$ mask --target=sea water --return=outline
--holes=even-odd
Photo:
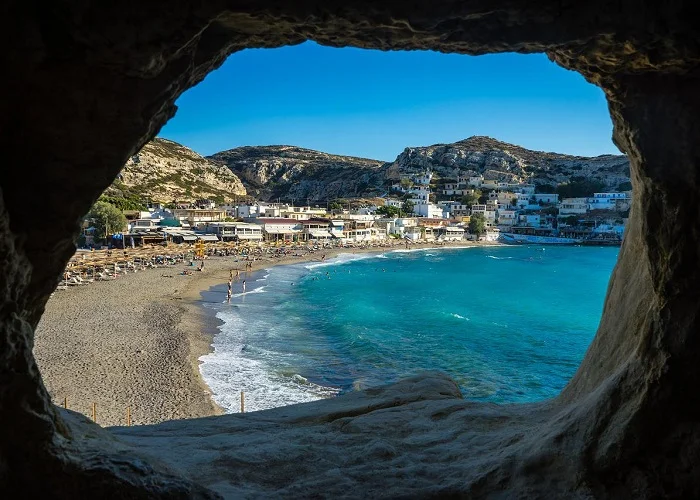
[[[202,357],[201,371],[217,402],[228,411],[239,411],[240,392],[244,390],[247,412],[319,399],[350,391],[386,384],[425,370],[440,370],[455,379],[466,399],[499,403],[536,401],[556,396],[576,371],[596,331],[608,283],[619,249],[607,247],[548,247],[520,246],[428,249],[416,251],[396,250],[378,254],[343,254],[327,261],[274,267],[247,278],[247,292],[236,282],[231,303],[226,303],[226,285],[212,289],[208,306],[222,322],[210,354]]]

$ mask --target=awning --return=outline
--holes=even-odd
[[[297,234],[300,232],[297,230],[284,229],[272,228],[264,228],[265,233],[270,234]]]
[[[207,241],[218,242],[219,240],[217,236],[215,235],[199,235],[196,237],[202,241]]]
[[[184,241],[196,241],[197,237],[193,235],[180,235],[174,234],[173,237],[180,236],[183,240]]]
[[[309,235],[313,237],[314,238],[331,238],[332,236],[328,231],[312,230],[310,232],[309,230]]]

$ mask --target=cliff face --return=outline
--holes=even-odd
[[[273,146],[241,147],[221,152],[209,157],[213,162],[227,166],[242,180],[250,194],[264,200],[274,199],[319,201],[337,198],[372,197],[386,193],[392,183],[405,176],[429,169],[442,178],[455,179],[460,176],[482,174],[489,178],[514,182],[531,182],[541,185],[547,184],[552,186],[577,180],[599,181],[614,192],[630,181],[629,161],[624,155],[606,155],[595,157],[582,157],[534,151],[486,137],[475,136],[455,143],[406,148],[393,163],[384,163],[378,160],[335,155],[291,146]]]
[[[337,155],[291,146],[261,146],[259,147],[242,147],[220,152],[208,158],[217,163],[228,166],[232,172],[240,177],[250,194],[264,200],[275,199],[279,197],[289,200],[303,200],[316,201],[346,197],[371,196],[381,194],[384,178],[383,162],[377,160]]]
[[[233,200],[235,196],[246,195],[246,190],[239,178],[227,168],[208,160],[188,148],[170,140],[157,138],[146,144],[136,155],[131,157],[118,177],[107,192],[126,189],[130,192],[155,201],[167,203],[174,200],[188,202],[205,198],[222,198],[226,201]]]
[[[476,136],[451,144],[440,144],[424,147],[409,147],[402,152],[387,171],[387,178],[397,179],[404,175],[429,169],[441,177],[455,179],[459,176],[481,174],[488,178],[512,182],[531,182],[537,185],[549,184],[554,186],[574,180],[587,180],[603,182],[610,190],[616,191],[621,184],[630,182],[630,170],[628,157],[621,155],[605,155],[594,157],[581,157],[555,153],[534,151],[486,137]]]

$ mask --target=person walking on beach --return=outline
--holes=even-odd
[[[231,304],[230,303],[232,295],[232,291],[230,287],[229,288],[227,294],[227,303]]]
[[[240,269],[237,269],[236,272],[236,281],[239,281],[240,279]]]

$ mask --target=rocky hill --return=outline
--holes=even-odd
[[[251,195],[264,200],[272,199],[321,201],[337,198],[370,197],[385,194],[391,185],[402,177],[428,169],[433,171],[437,179],[456,179],[460,176],[482,174],[487,178],[517,182],[530,182],[544,187],[585,180],[598,182],[613,191],[629,187],[629,162],[624,155],[604,155],[596,157],[581,157],[555,153],[534,151],[486,137],[475,136],[456,143],[407,148],[391,163],[362,158],[334,155],[291,146],[275,146],[241,147],[218,153],[208,158],[217,163],[228,166],[243,182]]]
[[[594,157],[584,157],[529,150],[518,146],[502,142],[489,137],[475,136],[455,143],[406,148],[388,168],[386,172],[387,178],[398,180],[401,176],[429,169],[442,178],[455,179],[459,176],[482,174],[486,178],[516,182],[529,182],[539,185],[555,186],[573,181],[584,180],[600,182],[613,191],[630,180],[629,160],[624,155],[605,155]]]
[[[250,194],[260,199],[269,200],[280,198],[290,201],[306,202],[361,196],[369,197],[381,194],[384,189],[386,165],[381,161],[369,159],[335,155],[292,146],[264,146],[256,147],[248,146],[220,152],[208,158],[214,162],[228,166],[232,172],[240,177]]]
[[[516,182],[531,182],[543,187],[584,180],[597,182],[612,191],[629,189],[629,161],[623,155],[605,155],[594,157],[581,157],[555,153],[534,151],[486,137],[475,136],[455,143],[406,148],[391,164],[371,159],[335,155],[292,146],[247,146],[220,152],[205,158],[175,142],[158,138],[148,144],[126,164],[123,171],[106,194],[128,191],[133,196],[167,203],[176,200],[185,202],[205,198],[230,201],[247,194],[262,200],[281,200],[301,203],[326,201],[341,198],[370,198],[386,194],[391,184],[404,177],[430,168],[438,182],[470,175],[482,174],[487,178]]]
[[[140,152],[129,159],[121,173],[105,194],[116,195],[126,192],[133,196],[158,202],[167,203],[172,201],[189,202],[199,199],[208,198],[227,202],[246,194],[245,188],[238,177],[226,167],[210,161],[188,148],[170,140],[157,138],[144,146]]]

